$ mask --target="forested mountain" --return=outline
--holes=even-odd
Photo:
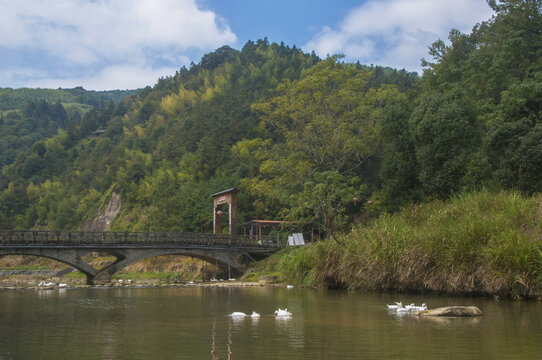
[[[72,89],[56,89],[22,88],[17,89],[5,88],[0,88],[0,112],[8,110],[16,110],[20,108],[29,101],[34,102],[45,101],[49,103],[61,102],[62,103],[74,103],[87,105],[97,107],[102,103],[107,103],[110,101],[117,102],[127,96],[134,95],[139,90],[120,90],[100,91],[86,90],[81,87],[77,87]]]
[[[28,149],[37,142],[56,135],[59,129],[72,129],[79,124],[85,113],[94,108],[103,108],[119,101],[127,96],[135,94],[139,90],[89,91],[79,88],[70,89],[34,89],[24,88],[18,89],[0,88],[0,168],[13,163],[22,149]]]
[[[434,62],[425,62],[423,79],[404,71],[346,63],[336,56],[324,60],[296,49],[263,40],[248,43],[239,51],[226,46],[204,56],[200,61],[115,104],[91,110],[78,122],[71,122],[48,139],[35,142],[2,167],[0,178],[0,228],[76,229],[115,193],[119,193],[124,206],[111,227],[115,230],[156,230],[211,231],[210,194],[233,186],[240,187],[240,221],[259,218],[298,220],[320,225],[327,237],[349,228],[350,224],[412,203],[478,189],[517,189],[527,193],[542,191],[542,128],[540,116],[542,93],[542,25],[540,0],[511,0],[492,4],[497,15],[475,27],[470,35],[451,30],[449,46],[438,40],[429,49]],[[47,121],[33,119],[28,126],[49,129]],[[89,136],[98,127],[106,132],[98,137]],[[60,112],[60,104],[44,103],[52,110]],[[16,119],[9,119],[11,126],[19,123]]]
[[[272,97],[281,83],[293,83],[321,60],[317,56],[304,53],[297,49],[260,40],[247,43],[240,52],[226,46],[204,56],[199,64],[179,70],[173,77],[160,79],[154,87],[143,89],[137,96],[127,97],[116,105],[88,111],[81,121],[60,131],[56,136],[31,146],[10,165],[3,167],[1,177],[0,211],[4,228],[77,228],[84,218],[91,215],[97,203],[106,201],[113,191],[120,193],[124,205],[122,213],[113,225],[115,229],[209,231],[212,215],[209,210],[209,195],[225,188],[242,185],[243,179],[257,176],[261,161],[255,158],[252,143],[284,143],[283,136],[265,123],[252,107],[254,103]],[[403,71],[378,68],[373,69],[351,64],[341,64],[330,58],[327,63],[364,77],[358,90],[365,92],[389,81],[407,89],[417,81],[416,77]],[[246,188],[242,188],[240,218],[279,217],[280,207],[269,208]],[[89,136],[97,128],[103,128],[106,132],[98,138]]]

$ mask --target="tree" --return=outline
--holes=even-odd
[[[260,113],[263,119],[284,137],[289,150],[301,153],[312,168],[321,171],[330,170],[344,172],[360,167],[377,143],[378,126],[373,113],[373,106],[385,99],[373,90],[365,95],[365,102],[360,101],[370,74],[365,71],[358,70],[354,67],[339,63],[337,57],[331,57],[305,71],[302,79],[294,82],[286,81],[278,87],[279,95],[269,100],[256,103],[252,108]]]
[[[336,229],[343,229],[349,222],[345,213],[348,207],[352,208],[357,205],[356,196],[363,196],[367,186],[362,186],[357,177],[343,175],[335,171],[315,172],[312,177],[312,181],[308,181],[303,184],[303,191],[295,195],[291,207],[284,209],[285,213],[294,219],[311,220],[315,217],[321,220],[328,236],[332,236],[335,241],[339,241],[336,235]]]
[[[410,130],[413,135],[417,161],[419,165],[419,179],[427,196],[446,197],[460,189],[461,180],[466,173],[470,156],[477,148],[481,141],[481,130],[472,104],[461,90],[454,90],[447,94],[432,94],[422,97],[419,104],[415,109],[410,119]]]
[[[471,34],[462,34],[455,30],[451,31],[449,37],[451,44],[447,46],[443,41],[437,41],[429,50],[437,62],[433,64],[425,63],[426,68],[423,84],[424,92],[419,100],[422,107],[428,104],[430,98],[444,94],[444,99],[459,88],[463,93],[462,105],[455,100],[457,110],[468,100],[471,110],[457,118],[458,124],[476,115],[479,138],[465,131],[466,139],[460,133],[460,128],[456,129],[458,144],[466,145],[473,155],[467,156],[459,147],[452,147],[456,164],[448,163],[449,176],[440,183],[445,187],[432,188],[443,196],[464,187],[478,188],[482,185],[521,190],[530,193],[542,190],[542,172],[539,159],[540,150],[539,131],[542,107],[542,58],[539,53],[542,46],[542,0],[495,0],[487,2],[496,13],[492,18],[475,26]],[[419,174],[428,181],[438,181],[436,175],[445,173],[439,172]],[[435,135],[435,151],[440,147],[446,148],[446,140]],[[438,152],[427,151],[425,160],[436,159]],[[447,112],[453,118],[450,105],[444,105],[440,113]],[[417,148],[418,157],[424,153],[423,149]],[[467,162],[465,166],[460,164],[462,160]]]
[[[13,229],[14,226],[10,218],[7,216],[1,211],[0,212],[0,230],[9,230]]]
[[[304,71],[301,80],[291,82],[287,80],[278,87],[278,95],[268,100],[258,102],[253,107],[265,122],[280,134],[285,143],[279,143],[267,152],[267,158],[260,167],[261,177],[244,182],[252,193],[264,198],[277,197],[287,206],[283,214],[293,219],[314,220],[317,213],[329,237],[334,237],[346,213],[347,205],[354,198],[361,198],[368,184],[361,184],[359,180],[367,169],[364,167],[368,159],[377,154],[380,147],[379,131],[380,127],[379,119],[380,113],[387,102],[398,95],[397,89],[391,85],[366,91],[369,72],[361,70],[354,66],[337,62],[339,57],[331,57]]]
[[[382,154],[382,160],[379,174],[382,182],[382,188],[375,196],[375,206],[384,211],[398,211],[404,204],[421,201],[421,186],[418,176],[419,169],[416,157],[414,138],[409,128],[409,119],[413,110],[412,102],[404,97],[399,97],[396,102],[390,103],[385,109],[382,116],[382,130],[381,134],[383,147]]]
[[[503,93],[502,100],[489,124],[484,148],[490,162],[495,170],[495,176],[502,187],[517,189],[530,193],[542,191],[542,166],[540,160],[542,153],[542,139],[541,135],[542,127],[542,72],[537,72],[535,79],[527,79],[511,87]]]
[[[202,57],[201,62],[201,66],[205,69],[212,70],[226,62],[230,62],[237,56],[239,52],[230,47],[226,45],[217,49],[213,52],[207,54]]]

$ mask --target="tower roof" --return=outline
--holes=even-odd
[[[230,193],[238,193],[239,191],[238,189],[234,187],[217,193],[210,195],[213,197]]]

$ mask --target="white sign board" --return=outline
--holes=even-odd
[[[305,244],[302,233],[294,233],[288,236],[288,246],[298,246],[305,245]]]

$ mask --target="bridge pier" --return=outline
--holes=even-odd
[[[110,282],[111,280],[111,276],[109,273],[105,272],[101,272],[94,276],[90,275],[87,275],[86,285],[95,285],[98,283],[103,283]]]

